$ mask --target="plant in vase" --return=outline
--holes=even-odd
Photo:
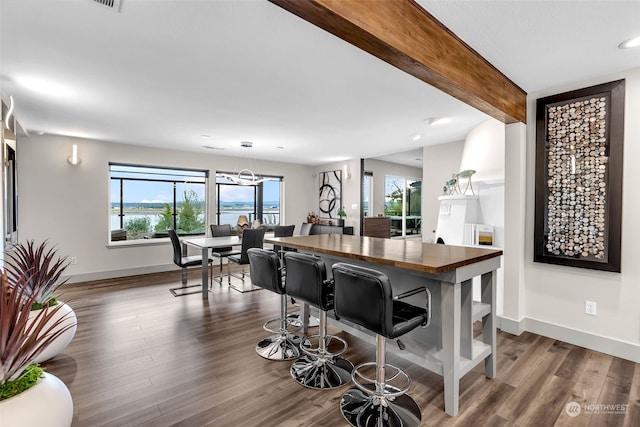
[[[53,375],[47,374],[33,361],[52,343],[76,323],[65,325],[66,317],[54,320],[63,305],[59,304],[49,310],[41,310],[35,317],[31,317],[31,307],[35,301],[37,293],[30,290],[28,284],[30,276],[14,277],[10,283],[7,273],[3,271],[0,277],[0,412],[3,425],[19,426],[28,425],[33,416],[33,411],[36,407],[48,415],[43,419],[39,418],[39,426],[70,426],[73,413],[73,405],[69,391],[63,383]]]
[[[345,219],[347,215],[345,209],[344,211],[344,207],[341,207],[337,212],[337,214],[340,218],[340,224],[338,225],[344,226],[344,217]]]
[[[63,317],[67,320],[58,327],[65,327],[65,333],[61,335],[36,357],[35,362],[40,363],[50,359],[64,350],[75,335],[77,319],[71,307],[66,304],[59,303],[54,294],[57,289],[67,281],[59,279],[69,264],[66,257],[59,257],[55,248],[49,246],[47,241],[37,245],[32,239],[25,244],[19,243],[12,247],[11,251],[6,253],[6,264],[5,268],[10,286],[21,286],[25,288],[25,296],[33,297],[33,301],[30,306],[32,319],[42,310],[48,311],[53,307],[60,307],[55,311],[56,315],[50,322],[55,322]],[[66,328],[67,324],[72,327]]]

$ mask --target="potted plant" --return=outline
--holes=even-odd
[[[340,218],[339,224],[340,226],[344,226],[344,219],[347,215],[345,209],[344,211],[344,206],[338,209],[337,214]]]
[[[49,246],[47,241],[37,245],[32,239],[25,244],[19,243],[12,247],[11,251],[6,253],[6,264],[5,268],[10,286],[14,287],[19,285],[25,287],[25,296],[33,296],[33,301],[30,306],[32,319],[36,318],[41,310],[48,311],[53,307],[60,307],[54,311],[55,315],[51,319],[51,323],[55,323],[60,319],[66,320],[58,326],[66,330],[35,358],[34,362],[41,363],[54,357],[65,349],[71,341],[76,331],[77,318],[72,308],[68,304],[59,303],[53,293],[68,280],[60,280],[61,275],[69,264],[66,258],[59,257],[55,248]]]
[[[50,374],[45,373],[34,361],[53,341],[66,332],[73,325],[64,325],[66,318],[52,321],[64,305],[60,304],[48,310],[42,310],[34,317],[30,319],[31,307],[35,301],[37,293],[29,290],[28,276],[14,278],[13,282],[9,282],[7,273],[3,271],[0,277],[0,416],[3,426],[28,426],[32,422],[35,408],[48,416],[38,418],[38,425],[47,427],[70,426],[73,415],[73,405],[70,393],[62,381]]]

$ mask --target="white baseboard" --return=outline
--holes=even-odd
[[[497,316],[497,327],[501,330],[517,336],[521,335],[522,333],[526,331],[526,317],[519,321],[514,319],[501,316]]]
[[[498,317],[498,327],[502,330],[506,332],[518,335],[526,331],[547,337],[555,339],[631,361],[635,363],[640,363],[640,344],[599,336],[591,333],[562,326],[530,318],[524,318],[519,321],[503,317]]]
[[[130,268],[131,269],[116,270],[79,274],[71,275],[67,276],[69,284],[90,281],[110,279],[138,275],[147,274],[170,271],[174,271],[179,269],[174,263],[170,264],[154,266]]]

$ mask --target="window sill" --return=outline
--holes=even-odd
[[[151,239],[127,240],[108,242],[107,247],[109,249],[113,249],[133,247],[151,246],[160,245],[165,245],[171,243],[169,238],[154,238],[156,239]]]

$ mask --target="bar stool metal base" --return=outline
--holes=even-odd
[[[286,295],[281,295],[281,317],[269,320],[263,325],[263,329],[274,334],[258,342],[256,346],[256,351],[260,356],[269,360],[281,361],[297,359],[300,355],[300,344],[302,337],[295,334],[302,328],[302,323],[297,320],[288,319],[286,311]]]
[[[351,373],[353,369],[353,364],[347,360],[341,357],[327,358],[316,358],[309,356],[304,356],[293,363],[290,370],[291,375],[293,379],[303,386],[314,389],[320,389],[324,390],[338,388],[348,384],[351,380]]]
[[[264,339],[256,345],[256,352],[262,357],[269,360],[283,361],[296,359],[300,357],[299,342],[301,341],[301,337],[295,335],[281,334],[275,334]]]
[[[364,427],[377,427],[381,426],[400,427],[419,427],[421,422],[421,414],[420,409],[417,404],[410,396],[403,394],[397,396],[391,400],[363,392],[360,388],[351,388],[343,396],[340,403],[340,409],[342,414],[346,421],[353,426]],[[367,383],[367,386],[376,387]],[[375,389],[370,391],[375,394]]]

